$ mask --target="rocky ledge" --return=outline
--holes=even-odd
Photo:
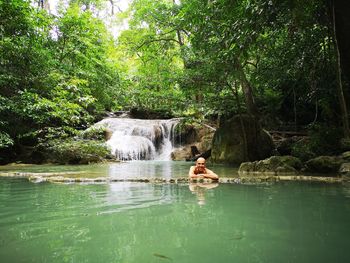
[[[350,177],[350,152],[346,152],[339,156],[320,156],[309,160],[303,163],[297,158],[292,156],[272,156],[266,159],[257,161],[241,163],[238,173],[245,176],[252,176],[266,174],[278,176],[292,175],[296,175],[308,173],[311,175],[316,175],[322,177]]]
[[[57,173],[28,173],[11,172],[7,173],[0,173],[0,177],[27,178],[30,182],[39,183],[43,182],[58,183],[83,183],[87,184],[96,183],[130,182],[150,183],[157,184],[187,184],[192,182],[209,183],[214,182],[210,179],[194,179],[190,180],[188,177],[172,178],[160,178],[156,177],[150,178],[146,177],[130,178],[119,178],[101,177],[93,178],[75,177],[80,174],[71,172]],[[247,176],[241,175],[237,177],[221,177],[218,181],[219,183],[240,184],[248,184],[267,183],[287,181],[301,181],[316,182],[337,183],[350,182],[350,178],[346,176],[333,177],[296,175],[277,175],[257,174],[254,176]]]

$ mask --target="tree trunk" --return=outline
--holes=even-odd
[[[350,3],[346,1],[342,0],[338,0],[333,2],[333,21],[334,41],[336,53],[336,57],[337,91],[339,100],[342,119],[344,135],[345,138],[350,138],[349,120],[348,115],[346,100],[343,87],[343,75],[348,78],[350,77],[350,53],[349,48],[350,44],[350,40],[349,36],[350,32],[350,20],[348,17],[348,10],[350,13]]]
[[[248,151],[248,143],[246,131],[243,120],[241,106],[236,82],[234,82],[234,83],[230,85],[234,96],[236,100],[237,104],[238,111],[239,115],[242,132],[244,143],[243,141],[244,146],[243,151],[244,149],[243,157],[244,155],[244,160],[249,161],[250,161]]]
[[[114,1],[113,0],[109,0],[109,1],[111,5],[111,14],[113,17],[114,13]]]
[[[339,52],[340,58],[340,63],[342,71],[342,77],[345,77],[348,82],[350,81],[350,22],[350,0],[333,0],[333,20],[335,28],[335,35]]]
[[[246,105],[248,114],[255,116],[253,117],[258,117],[258,110],[256,106],[253,94],[252,88],[247,78],[243,68],[240,61],[236,58],[235,64],[239,79],[241,85],[243,90]]]

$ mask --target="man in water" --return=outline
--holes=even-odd
[[[196,164],[196,165],[191,167],[189,171],[189,178],[192,179],[206,178],[214,180],[218,180],[219,176],[212,171],[205,167],[205,163],[207,161],[202,157],[201,157],[197,159]]]

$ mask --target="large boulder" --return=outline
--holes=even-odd
[[[264,159],[272,155],[272,153],[275,148],[272,138],[266,131],[262,129],[258,121],[253,117],[246,115],[236,116],[224,122],[215,132],[212,145],[212,152],[211,157],[213,162],[220,163],[236,164],[237,166],[243,162],[259,160]],[[244,138],[243,129],[246,135]],[[243,128],[242,127],[241,123],[243,123]]]
[[[208,125],[204,124],[191,124],[181,123],[176,126],[175,137],[175,145],[176,147],[173,151],[171,155],[172,160],[193,160],[199,156],[206,158],[210,157],[212,141],[214,134],[214,128]]]
[[[172,151],[171,155],[171,159],[174,161],[190,160],[192,158],[191,151],[191,147],[190,145],[186,145],[186,146],[176,148]]]

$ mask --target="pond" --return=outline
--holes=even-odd
[[[345,184],[337,184],[289,182],[254,184],[160,184],[129,182],[122,182],[95,184],[70,184],[32,183],[23,178],[0,178],[0,254],[1,262],[259,262],[347,262],[350,255],[348,240],[350,233],[350,186]],[[1,167],[2,171],[17,170],[35,172],[62,171],[78,171],[84,176],[136,176],[140,175],[180,177],[186,175],[190,164],[183,162],[155,162],[151,161],[85,166],[47,166]],[[236,177],[234,168],[220,166],[210,167],[221,175]]]

